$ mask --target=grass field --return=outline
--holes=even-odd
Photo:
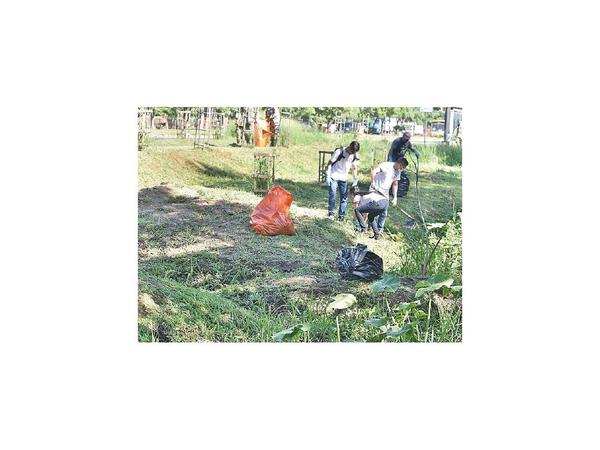
[[[277,183],[294,194],[293,215],[297,235],[268,237],[256,235],[248,226],[250,213],[261,197],[252,194],[253,149],[233,146],[234,137],[229,133],[206,150],[192,149],[191,140],[148,138],[147,147],[139,152],[139,341],[194,342],[198,341],[247,342],[282,340],[316,342],[413,341],[454,342],[462,340],[462,318],[461,295],[462,261],[460,213],[462,209],[461,182],[462,178],[460,149],[437,146],[421,147],[419,191],[425,220],[429,223],[447,224],[442,228],[433,228],[426,238],[422,226],[411,229],[403,227],[408,215],[419,219],[413,167],[409,173],[411,187],[408,196],[399,199],[398,208],[390,208],[384,240],[375,241],[354,231],[352,222],[333,222],[326,218],[327,190],[316,183],[318,168],[318,150],[330,150],[336,145],[349,143],[353,135],[325,135],[295,127],[288,130],[287,147],[279,147],[276,168]],[[383,258],[385,279],[377,284],[341,280],[333,264],[338,250],[362,242]],[[361,137],[360,186],[367,188],[371,146],[389,147],[389,138]],[[352,293],[357,303],[338,313],[327,312],[327,305],[339,293]],[[424,278],[420,272],[421,263],[441,236]],[[423,279],[435,275],[446,279],[442,284],[422,288]]]

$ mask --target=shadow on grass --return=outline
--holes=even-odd
[[[295,202],[297,206],[311,208],[319,208],[326,209],[328,200],[328,192],[327,188],[317,183],[303,182],[294,181],[289,179],[279,179],[275,183],[280,185],[292,193]],[[338,200],[338,206],[339,204],[339,197]]]
[[[291,252],[303,252],[321,254],[323,245],[338,249],[351,243],[350,238],[335,224],[325,219],[302,216],[296,219],[297,236],[258,237],[247,227],[252,207],[248,205],[229,201],[205,202],[190,200],[164,186],[140,190],[140,203],[149,202],[146,208],[140,207],[142,220],[140,224],[140,248],[177,249],[182,253],[208,249],[212,247],[237,246],[260,255],[265,244],[272,247],[274,253],[284,255],[279,260],[286,260],[282,245]],[[445,222],[462,209],[462,182],[460,172],[438,170],[433,172],[421,172],[419,187],[424,217],[428,223]],[[420,224],[420,216],[416,194],[414,173],[409,173],[410,187],[408,195],[398,199],[398,208],[389,207],[386,229],[393,233],[414,234],[413,230],[404,230],[403,225],[409,218],[402,209]],[[286,178],[275,181],[293,194],[295,204],[300,207],[327,209],[327,189],[315,183],[294,181]],[[213,178],[205,186],[251,191],[245,175],[198,162],[194,167]],[[352,207],[350,195],[347,216],[352,217]]]
[[[207,187],[214,188],[242,190],[250,192],[252,189],[252,184],[250,176],[228,168],[226,169],[205,163],[189,159],[184,160],[185,166],[198,174],[202,177],[202,185]]]
[[[270,340],[270,334],[262,335],[255,329],[261,317],[306,311],[308,298],[328,298],[332,292],[343,292],[347,283],[340,280],[333,264],[339,248],[352,245],[351,239],[339,224],[326,219],[310,217],[300,217],[295,220],[296,236],[258,236],[249,228],[250,206],[223,200],[208,202],[191,195],[185,196],[167,185],[140,191],[139,256],[138,273],[140,292],[150,293],[160,304],[158,341],[207,339],[235,341],[240,330],[245,330],[244,340]],[[212,334],[217,329],[230,330],[225,334]],[[283,328],[274,321],[268,327]],[[297,292],[305,300],[295,301]],[[229,316],[236,324],[227,322]]]
[[[214,202],[203,201],[197,198],[183,196],[166,185],[140,191],[139,232],[140,265],[159,259],[167,263],[169,259],[213,252],[217,256],[224,269],[264,273],[271,271],[288,273],[297,272],[316,274],[333,271],[333,262],[339,249],[353,244],[351,239],[339,224],[326,219],[303,216],[295,219],[296,236],[260,236],[248,227],[252,206],[221,200]]]

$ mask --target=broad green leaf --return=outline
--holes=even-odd
[[[377,293],[384,292],[394,292],[398,290],[401,286],[401,280],[399,276],[392,274],[384,274],[382,279],[372,283],[371,287],[373,292]]]
[[[386,337],[386,333],[384,332],[385,333],[381,333],[367,339],[367,342],[380,342]]]
[[[452,293],[452,295],[456,300],[456,298],[460,298],[462,295],[462,286],[458,285],[456,286],[452,286],[450,289]]]
[[[353,294],[343,293],[344,294],[339,294],[334,297],[333,302],[329,303],[327,307],[327,312],[331,312],[335,310],[343,310],[348,308],[356,303],[356,298]]]
[[[401,327],[397,326],[393,326],[388,329],[387,334],[388,337],[398,337],[403,335],[412,330],[412,325],[410,324],[406,324]]]
[[[290,328],[285,329],[276,334],[272,336],[272,339],[277,342],[287,341],[300,334],[303,330],[304,325],[298,324]]]
[[[438,228],[443,228],[441,227],[445,226],[445,223],[432,223],[427,225],[427,228],[430,230]]]
[[[370,319],[365,321],[365,325],[370,326],[374,326],[379,327],[385,325],[389,320],[388,316],[383,318],[378,318]]]
[[[432,277],[427,280],[422,281],[416,284],[416,287],[419,288],[416,293],[416,298],[420,298],[428,292],[432,292],[444,287],[450,288],[454,280],[450,277],[446,275],[440,274]]]
[[[416,301],[407,303],[405,302],[396,304],[393,308],[399,311],[405,311],[403,310],[414,308],[420,304],[420,301]]]
[[[309,324],[304,324],[301,326],[301,330],[304,332],[306,332],[310,331],[311,327],[311,325]]]
[[[418,311],[415,311],[415,317],[418,319],[423,319],[427,318],[428,314],[425,312],[420,310],[416,310]]]
[[[430,284],[430,289],[435,290],[436,290],[443,286],[451,287],[452,284],[454,280],[450,277],[446,275],[442,274],[441,274],[433,276],[429,279],[428,280]]]

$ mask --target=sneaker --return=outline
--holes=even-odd
[[[345,217],[343,216],[339,216],[338,219],[338,221],[342,222],[345,221]]]
[[[327,219],[334,220],[335,220],[335,217],[333,213],[329,213],[327,217],[329,218]]]

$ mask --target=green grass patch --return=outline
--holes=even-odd
[[[138,337],[141,342],[266,342],[282,331],[304,323],[306,331],[290,333],[290,340],[301,342],[337,342],[339,322],[341,341],[363,342],[379,335],[364,321],[393,314],[398,326],[384,340],[392,342],[454,342],[462,340],[462,300],[435,293],[421,301],[417,312],[404,318],[401,305],[414,300],[421,262],[443,234],[429,264],[428,274],[444,273],[452,277],[455,285],[462,282],[462,226],[457,214],[462,210],[462,158],[460,148],[440,145],[419,146],[421,150],[419,187],[423,212],[429,223],[449,223],[442,229],[432,230],[427,239],[420,227],[409,229],[404,226],[409,217],[419,218],[416,193],[414,166],[409,167],[410,189],[408,195],[399,199],[398,207],[389,209],[384,240],[375,241],[356,232],[351,222],[336,222],[326,219],[327,191],[317,183],[318,150],[331,150],[356,138],[351,135],[328,135],[299,126],[289,129],[289,146],[277,148],[276,181],[295,196],[292,210],[297,232],[295,236],[259,237],[248,228],[249,213],[261,198],[252,193],[253,148],[234,146],[235,138],[230,133],[206,149],[193,149],[191,139],[147,138],[148,147],[139,152],[139,293],[149,295],[155,304],[140,306]],[[403,289],[393,292],[374,292],[370,283],[341,281],[334,266],[336,251],[359,242],[365,244],[384,259],[384,273],[401,276]],[[360,187],[367,188],[369,183],[370,147],[389,147],[390,137],[360,136],[361,148]],[[338,319],[326,309],[333,296],[348,291],[357,297],[357,304],[339,314]],[[410,324],[410,332],[397,331]],[[347,217],[353,213],[350,200]]]

